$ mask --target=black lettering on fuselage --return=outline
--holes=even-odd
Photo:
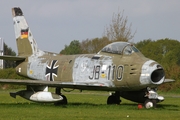
[[[95,66],[94,66],[92,74],[92,76],[89,76],[89,79],[93,79],[94,75]]]
[[[107,75],[107,80],[111,80],[114,81],[115,79],[115,77],[118,81],[122,80],[123,76],[123,73],[124,69],[123,65],[119,65],[116,69],[116,65],[109,65],[107,68],[107,72],[104,71],[101,71],[101,67],[102,66],[98,65],[93,67],[93,71],[91,76],[89,76],[89,79],[93,80],[91,79],[99,80],[99,79],[101,72],[102,72],[102,73]]]
[[[100,70],[101,66],[99,65],[95,66],[94,65],[93,72],[92,76],[89,76],[89,79],[94,79],[98,80],[100,75]]]
[[[95,79],[99,79],[100,73],[100,66],[98,66],[100,65],[96,66],[95,73]]]
[[[123,76],[123,66],[119,65],[121,66],[118,66],[116,71],[117,75],[116,73],[117,80],[122,80]]]
[[[113,81],[115,77],[114,77],[116,74],[115,75],[116,67],[114,64],[113,66],[109,66],[108,69],[109,69],[108,72],[108,80],[112,80]],[[111,73],[111,71],[112,71],[112,72]]]

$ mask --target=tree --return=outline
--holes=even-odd
[[[91,53],[97,53],[106,45],[110,43],[110,42],[107,37],[102,37],[104,38],[99,38],[89,39],[91,40],[87,39],[81,42],[81,47],[82,53],[86,54]]]
[[[173,64],[180,65],[180,48],[179,50],[180,46],[180,42],[179,41],[166,38],[167,39],[162,39],[155,41],[148,39],[149,40],[144,40],[140,42],[136,43],[136,47],[147,57],[152,59],[160,63],[166,65],[166,64],[170,65],[168,64]]]
[[[9,46],[4,43],[4,55],[16,56],[15,50],[14,52],[10,47],[7,47]],[[12,68],[16,66],[15,62],[14,61],[6,60],[4,62],[4,67],[7,68]]]
[[[141,51],[144,49],[145,49],[146,45],[152,42],[152,40],[150,39],[146,39],[148,40],[144,40],[139,42],[134,45]]]
[[[162,39],[155,41],[149,40],[145,40],[140,42],[136,44],[136,47],[147,57],[156,61],[162,65],[164,69],[166,74],[166,78],[170,78],[176,80],[176,82],[169,84],[164,84],[160,86],[160,89],[163,90],[169,90],[176,89],[180,84],[180,64],[180,43],[179,41],[166,38],[167,39]]]
[[[129,27],[127,24],[128,20],[126,15],[126,17],[124,17],[124,10],[121,14],[121,12],[119,12],[116,14],[114,13],[112,17],[111,23],[110,23],[109,27],[106,27],[105,29],[104,36],[108,38],[109,40],[114,41],[122,41],[127,42],[129,41],[134,37],[135,33],[135,31],[132,35],[131,28],[132,24],[131,23]]]
[[[71,42],[69,46],[65,45],[65,47],[61,52],[60,50],[60,54],[72,55],[73,54],[81,54],[80,42],[78,40],[75,40],[71,41]]]

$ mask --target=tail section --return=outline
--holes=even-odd
[[[28,56],[33,54],[37,52],[38,52],[38,47],[35,41],[28,25],[23,14],[22,10],[18,7],[14,7],[13,9],[12,7],[12,11],[14,26],[15,34],[17,45],[18,51],[18,55],[21,56]]]

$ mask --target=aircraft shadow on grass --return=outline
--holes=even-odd
[[[172,104],[159,104],[158,107],[160,109],[164,109],[174,111],[180,111],[180,106]]]
[[[125,108],[129,107],[134,108],[132,107],[137,108],[137,104],[135,103],[125,103],[118,105],[114,105],[114,104],[106,106],[108,105],[104,104],[98,104],[90,103],[84,102],[86,103],[78,102],[74,102],[70,103],[67,105],[62,105],[57,107],[64,108],[68,108],[70,106],[80,106],[84,107],[82,106],[94,107],[113,106],[119,106],[121,108]],[[31,105],[31,106],[34,105],[39,107],[42,106],[48,106],[48,105],[52,107],[52,105],[48,103],[49,104],[45,103],[39,104],[38,103],[28,102],[21,102],[19,103],[0,103],[0,107],[3,106],[10,106],[14,107],[21,106],[23,107]],[[154,109],[160,110],[165,110],[176,111],[180,111],[180,107],[179,105],[169,104],[159,104],[157,108]],[[151,108],[153,109],[155,108]]]

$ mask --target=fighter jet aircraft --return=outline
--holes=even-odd
[[[120,104],[120,97],[136,102],[145,104],[146,109],[155,106],[159,102],[163,101],[164,97],[158,95],[156,91],[158,86],[166,82],[165,77],[165,73],[163,68],[160,64],[153,60],[146,58],[133,44],[126,42],[116,42],[109,44],[106,46],[96,54],[65,55],[47,52],[39,49],[30,29],[26,21],[22,11],[19,7],[13,7],[12,10],[14,28],[18,51],[18,56],[0,56],[0,59],[16,61],[17,65],[16,70],[17,74],[30,78],[32,80],[23,80],[1,79],[0,83],[13,84],[23,85],[27,86],[26,90],[22,90],[14,93],[10,93],[11,96],[15,98],[18,95],[28,100],[36,102],[50,102],[55,103],[55,105],[67,104],[67,98],[62,94],[61,90],[64,88],[70,88],[82,90],[96,90],[109,91],[114,92],[107,98],[107,104]],[[50,87],[55,87],[55,93],[49,92],[48,89]]]

